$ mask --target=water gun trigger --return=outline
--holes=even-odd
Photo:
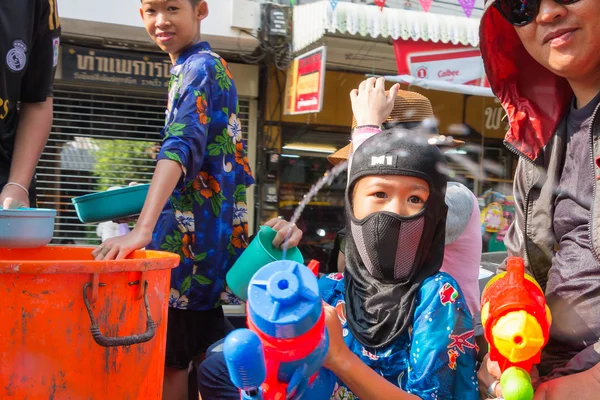
[[[306,374],[306,365],[300,367],[294,372],[290,381],[287,388],[286,399],[290,400],[299,399],[308,387],[308,382],[305,378]]]
[[[320,266],[320,262],[316,260],[311,260],[308,265],[308,267],[315,276],[316,277],[318,278],[319,274]]]

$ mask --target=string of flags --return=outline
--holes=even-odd
[[[465,14],[468,18],[470,17],[474,8],[476,0],[458,0],[458,2],[461,6]],[[432,4],[433,0],[418,0],[421,6],[425,12],[429,12]],[[374,0],[375,5],[379,7],[383,12],[383,8],[385,8],[387,0]],[[335,10],[338,4],[339,0],[330,0],[330,3],[333,10]],[[290,0],[291,5],[294,5],[296,1],[294,0]]]
[[[385,7],[386,1],[387,0],[374,0],[376,6],[380,7],[381,11]]]

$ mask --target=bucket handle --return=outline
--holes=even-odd
[[[151,316],[151,315],[147,293],[148,282],[144,280],[144,288],[143,295],[145,306],[147,320],[146,323],[146,330],[143,334],[138,334],[122,337],[107,337],[103,335],[96,321],[91,308],[90,302],[87,295],[87,291],[91,284],[89,283],[84,284],[83,291],[83,297],[91,322],[91,333],[96,343],[103,347],[112,347],[129,346],[144,343],[150,341],[155,335],[155,324]]]

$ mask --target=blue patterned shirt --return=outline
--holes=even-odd
[[[166,113],[166,124],[162,132],[163,141],[158,160],[168,159],[180,163],[183,173],[175,190],[162,212],[153,233],[153,241],[147,248],[177,253],[181,258],[180,266],[172,270],[169,306],[180,309],[203,310],[211,309],[221,304],[220,296],[225,289],[225,275],[248,243],[246,188],[254,183],[249,166],[239,118],[239,106],[236,88],[226,62],[212,51],[208,43],[202,42],[192,46],[182,53],[171,72],[168,107]]]
[[[477,349],[472,324],[472,318],[459,287],[455,280],[448,274],[440,272],[424,281],[415,299],[416,305],[412,328],[390,345],[379,349],[367,349],[355,339],[348,329],[345,308],[345,290],[343,273],[331,274],[320,279],[319,283],[320,293],[324,301],[336,308],[339,317],[343,325],[343,334],[346,345],[366,364],[396,386],[423,399],[456,400],[479,400],[476,366]],[[331,399],[342,400],[357,398],[342,381],[339,381]]]

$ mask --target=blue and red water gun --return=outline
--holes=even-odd
[[[314,271],[303,265],[292,261],[276,261],[260,269],[253,277],[248,287],[247,316],[248,329],[239,329],[227,336],[223,349],[227,365],[232,381],[240,390],[242,399],[287,400],[307,399],[314,400],[329,399],[333,392],[336,380],[336,376],[322,366],[328,350],[329,340],[325,322],[325,315]]]

